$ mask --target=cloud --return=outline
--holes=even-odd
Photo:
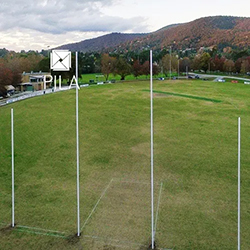
[[[43,49],[45,50],[57,47],[61,45],[78,42],[84,40],[94,38],[108,34],[110,32],[68,32],[64,34],[56,34],[58,35],[50,34],[45,34],[41,32],[32,30],[24,29],[13,29],[2,32],[0,30],[1,43],[0,48],[5,48],[9,50],[19,51],[23,50],[27,51],[30,50],[37,50],[39,51]]]
[[[3,31],[11,29],[28,29],[51,34],[63,34],[74,31],[85,32],[93,31],[98,32],[110,32],[114,31],[125,32],[130,31],[132,32],[140,30],[145,31],[146,27],[145,23],[146,19],[139,17],[126,18],[122,17],[105,15],[102,10],[111,6],[117,5],[120,0],[49,0],[41,0],[37,1],[31,0],[12,0],[6,1],[6,0],[0,3],[0,31]]]

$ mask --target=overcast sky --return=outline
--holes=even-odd
[[[142,33],[154,31],[167,25],[192,21],[200,17],[220,15],[242,16],[249,17],[250,0],[198,0],[181,0],[177,1],[159,0],[98,0],[100,1],[92,0],[1,0],[0,5],[0,48],[4,48],[17,51],[23,50],[38,50],[50,48],[60,45],[80,41],[113,32],[123,32],[125,33],[138,32]]]

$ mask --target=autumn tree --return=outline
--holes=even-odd
[[[104,76],[105,76],[106,81],[108,81],[109,77],[110,74],[114,72],[115,62],[116,62],[116,58],[114,57],[109,56],[109,54],[103,54],[101,58],[101,71]]]
[[[13,77],[11,70],[2,63],[0,63],[0,93],[1,95],[5,95],[6,94],[6,90],[5,86],[10,85],[11,85]]]
[[[213,71],[219,71],[223,72],[224,66],[225,58],[218,55],[214,55],[216,56],[213,58],[211,58],[210,63],[210,70]]]
[[[132,71],[133,75],[137,78],[138,76],[142,75],[142,66],[139,61],[140,60],[135,60],[132,67]]]
[[[239,71],[243,74],[247,74],[245,73],[250,72],[250,57],[243,59],[242,63],[241,64],[241,71]]]
[[[224,68],[224,72],[233,72],[234,71],[235,63],[234,64],[233,60],[227,59],[224,61],[223,70]]]
[[[150,65],[149,61],[145,61],[142,66],[142,74],[147,76],[148,75],[150,74]]]
[[[22,74],[20,62],[19,58],[15,57],[13,59],[8,61],[7,63],[7,67],[11,70],[12,74],[12,79],[11,86],[12,84],[15,88],[20,82],[21,84],[22,79],[21,72]]]

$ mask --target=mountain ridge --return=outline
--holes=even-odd
[[[219,48],[232,47],[246,48],[250,46],[250,17],[220,16],[210,16],[208,17],[204,17],[185,23],[174,24],[166,26],[156,31],[149,33],[137,33],[133,34],[119,33],[112,33],[95,38],[81,41],[77,43],[68,44],[58,47],[58,49],[68,49],[73,51],[92,52],[102,52],[123,51],[127,51],[131,50],[134,51],[146,49],[160,49],[172,46],[175,49],[180,49],[184,50],[188,48],[194,48],[198,50],[199,48],[204,47],[218,46]]]

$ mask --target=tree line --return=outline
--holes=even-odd
[[[211,48],[203,48],[198,51],[191,49],[186,49],[182,51],[178,50],[174,50],[164,49],[153,51],[153,74],[160,74],[168,76],[170,72],[176,72],[180,73],[188,71],[217,72],[225,72],[231,74],[249,74],[250,70],[250,50],[233,49],[230,47],[224,48],[222,52],[215,47]],[[119,75],[121,80],[125,79],[127,75],[133,74],[136,79],[141,75],[149,75],[149,50],[145,50],[138,52],[131,51],[106,53],[89,52],[85,53],[79,52],[79,75],[89,73],[98,73],[102,72],[106,79],[109,80],[110,74]],[[6,85],[13,85],[14,87],[21,83],[21,75],[23,72],[40,71],[45,72],[57,73],[50,70],[50,64],[49,51],[31,51],[27,52],[23,51],[18,53],[4,49],[0,49],[0,92],[4,93]],[[75,72],[74,57],[74,52],[72,57],[72,68],[70,72],[64,72],[65,77],[70,79]]]

